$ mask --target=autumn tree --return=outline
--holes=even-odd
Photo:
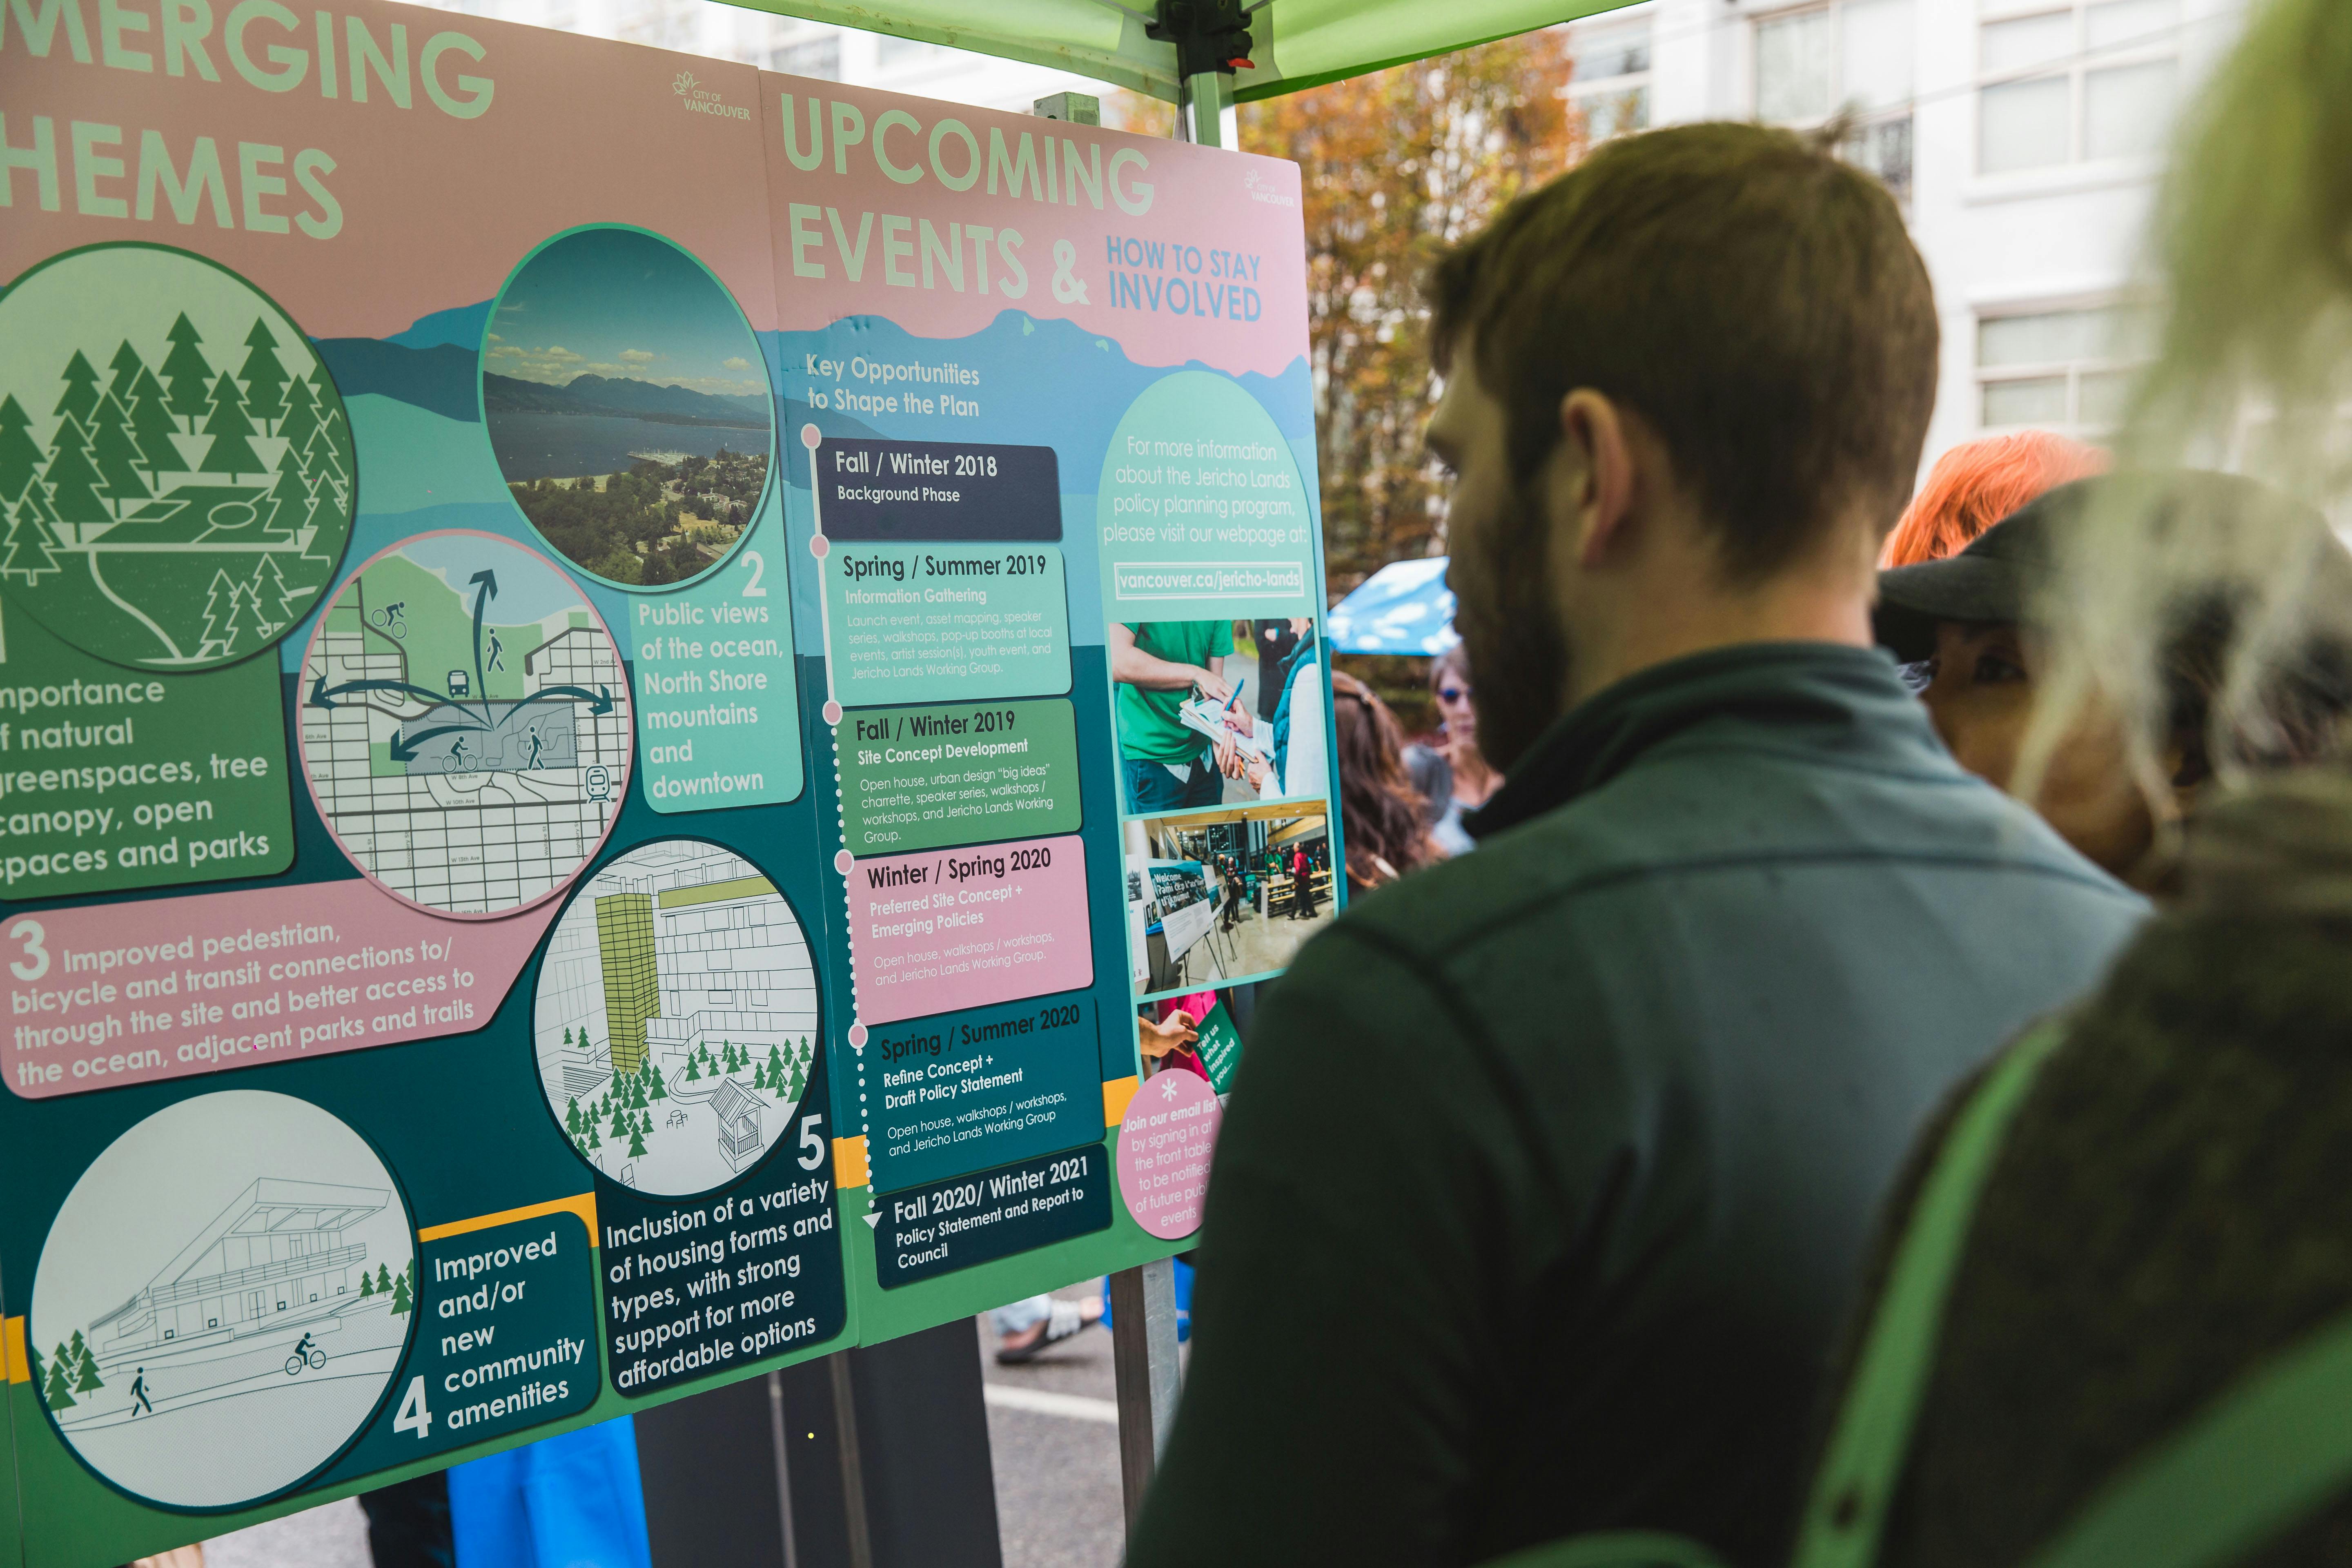
[[[1237,117],[1243,150],[1293,160],[1301,166],[1307,251],[1309,345],[1328,585],[1336,597],[1386,563],[1445,551],[1442,492],[1421,438],[1440,385],[1429,360],[1428,316],[1420,288],[1435,258],[1485,225],[1507,200],[1568,167],[1583,150],[1581,125],[1562,97],[1570,65],[1564,34],[1552,28],[1240,107]],[[1129,130],[1166,135],[1171,110],[1122,92],[1106,104],[1107,119]]]

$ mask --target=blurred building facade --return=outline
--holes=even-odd
[[[1978,436],[2034,426],[2095,439],[2116,426],[2130,370],[2148,352],[2147,296],[2135,287],[2143,234],[2167,142],[2183,104],[2239,33],[2241,0],[1651,0],[1571,26],[1576,78],[1569,87],[1596,140],[1633,130],[1712,118],[1757,119],[1804,128],[1851,116],[1846,155],[1880,174],[1902,200],[1935,285],[1943,330],[1941,384],[1926,458]]]

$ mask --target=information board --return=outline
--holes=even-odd
[[[1331,910],[1272,904],[1300,862],[1335,863],[1298,172],[1289,164],[368,0],[300,13],[272,1],[40,0],[0,19],[0,953],[10,1016],[0,1047],[1,1563],[93,1568],[1159,1256],[1186,1245],[1219,1105],[1194,1053],[1138,1051],[1176,997],[1276,973]],[[1135,915],[1150,867],[1197,862],[1215,925],[1167,953]],[[1213,1049],[1221,1089],[1241,1047],[1227,1023]]]

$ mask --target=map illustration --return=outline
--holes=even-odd
[[[330,377],[300,330],[264,295],[223,268],[177,250],[130,244],[74,252],[28,275],[0,298],[0,592],[83,651],[141,668],[191,670],[233,662],[267,647],[310,613],[340,561],[350,534],[357,491],[350,422]]]
[[[713,844],[672,839],[639,847],[607,865],[584,885],[556,925],[540,978],[533,1026],[537,1066],[548,1103],[583,1162],[640,1193],[683,1196],[721,1184],[770,1152],[810,1089],[819,1033],[816,986],[804,931],[788,902],[750,862]]]
[[[26,1348],[44,1407],[79,1458],[120,1488],[167,1507],[215,1508],[253,1501],[291,1487],[329,1461],[366,1422],[392,1380],[415,1321],[415,1279],[410,1225],[394,1182],[367,1142],[330,1113],[293,1097],[257,1090],[200,1095],[161,1110],[123,1133],[79,1179],[52,1227],[37,1268]]]
[[[625,796],[633,747],[628,687],[610,633],[571,582],[534,551],[486,533],[447,531],[417,536],[374,558],[351,578],[320,620],[302,666],[299,733],[303,759],[320,813],[342,848],[362,870],[395,895],[444,914],[494,916],[541,900],[565,886],[606,837]]]

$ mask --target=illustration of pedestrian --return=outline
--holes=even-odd
[[[528,769],[543,770],[541,756],[544,742],[535,723],[528,728],[529,753]]]
[[[489,635],[488,650],[486,669],[490,670],[502,669],[502,643],[497,632],[493,629]]]
[[[132,1418],[136,1419],[142,1410],[149,1415],[153,1413],[153,1406],[143,1381],[143,1366],[135,1369],[134,1379],[130,1390],[133,1402]]]

